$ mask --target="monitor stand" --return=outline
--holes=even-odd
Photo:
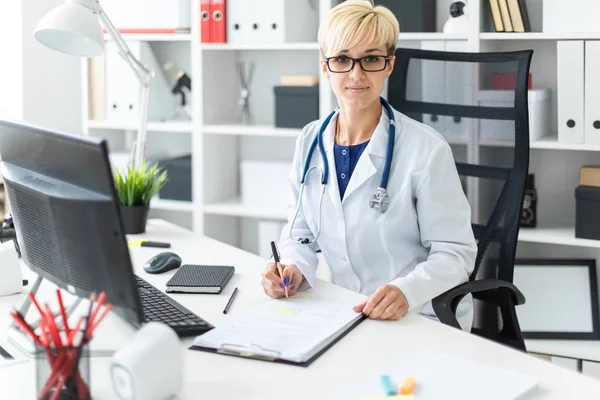
[[[35,345],[31,337],[24,333],[16,324],[12,319],[7,331],[7,339],[13,344],[22,352],[31,357],[35,356],[36,350]],[[38,276],[18,310],[21,315],[26,319],[27,314],[32,304],[29,295],[29,293],[36,295],[41,285],[44,278],[39,276]],[[68,318],[70,317],[80,304],[82,299],[78,297],[65,309]],[[53,312],[58,328],[62,328],[63,326],[62,318],[56,318],[60,316],[60,312]],[[38,319],[28,323],[34,330],[38,327],[40,319]]]

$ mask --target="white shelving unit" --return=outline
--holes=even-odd
[[[151,122],[149,126],[148,147],[154,151],[170,155],[187,152],[192,154],[192,202],[153,201],[153,211],[161,216],[247,250],[256,252],[257,224],[263,221],[285,221],[286,215],[284,208],[252,206],[242,203],[240,192],[241,183],[240,164],[247,159],[291,162],[295,141],[302,129],[283,129],[275,127],[273,86],[278,85],[280,75],[299,74],[320,74],[319,61],[320,54],[315,31],[313,40],[300,43],[266,44],[202,44],[200,34],[200,0],[192,0],[192,29],[190,33],[172,34],[125,35],[127,40],[141,40],[151,42],[154,49],[163,62],[173,57],[192,78],[192,120],[186,123],[164,122]],[[600,255],[600,241],[579,239],[574,237],[574,190],[578,183],[578,173],[580,165],[600,163],[600,145],[558,143],[556,118],[556,44],[558,40],[583,39],[600,40],[600,32],[592,34],[549,34],[541,31],[541,25],[533,26],[534,32],[520,33],[493,33],[488,0],[469,0],[469,29],[465,35],[448,35],[441,32],[451,0],[437,0],[437,32],[427,33],[400,32],[399,47],[427,47],[427,43],[443,43],[443,48],[459,51],[508,51],[526,49],[535,50],[531,67],[534,88],[549,88],[551,92],[551,128],[545,137],[531,142],[530,172],[534,173],[538,199],[538,228],[522,229],[519,235],[518,256],[592,257],[598,259]],[[236,67],[238,61],[255,63],[256,67],[250,93],[250,103],[256,120],[252,126],[239,122],[240,84]],[[84,132],[105,136],[122,147],[130,145],[135,126],[87,120],[87,104],[84,100]],[[336,102],[327,81],[321,76],[319,92],[319,118],[325,117],[334,107]],[[542,0],[527,0],[529,13],[533,20],[542,14]],[[320,0],[319,5],[319,20],[340,0]],[[484,147],[499,147],[501,142],[482,142]],[[464,146],[466,142],[458,140],[450,144]],[[83,82],[87,84],[87,76],[84,72]]]

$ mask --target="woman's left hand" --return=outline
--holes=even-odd
[[[379,287],[370,297],[360,304],[354,307],[354,312],[361,312],[372,319],[381,320],[397,320],[405,314],[408,310],[408,303],[404,294],[398,287],[390,284],[386,284]]]

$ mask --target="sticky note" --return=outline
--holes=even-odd
[[[398,391],[398,394],[405,395],[409,395],[413,393],[415,388],[416,383],[414,378],[410,377],[406,378],[400,387]]]
[[[284,315],[288,316],[297,314],[296,310],[284,307],[276,306],[278,307],[273,307],[271,310],[275,313],[280,315]]]

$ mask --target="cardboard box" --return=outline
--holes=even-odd
[[[600,187],[600,166],[582,166],[580,169],[580,177],[579,184],[582,186]]]

